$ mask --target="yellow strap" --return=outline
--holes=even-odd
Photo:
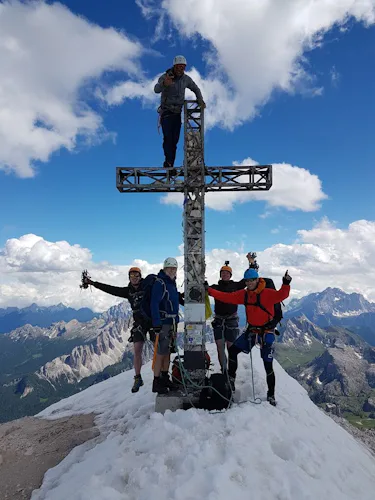
[[[205,300],[205,318],[206,320],[212,316],[212,310],[210,301],[208,293],[206,291]]]

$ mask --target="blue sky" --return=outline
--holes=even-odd
[[[31,153],[28,158],[32,174],[23,179],[15,156],[14,164],[1,157],[0,180],[0,249],[5,247],[8,240],[32,233],[49,242],[64,241],[91,250],[94,264],[105,260],[114,266],[128,265],[136,258],[152,263],[160,262],[167,255],[177,255],[182,241],[181,206],[159,202],[163,196],[156,194],[120,194],[115,187],[115,166],[155,166],[163,164],[161,138],[156,129],[156,103],[151,98],[123,98],[122,102],[112,105],[95,97],[96,88],[109,88],[123,81],[152,82],[168,67],[176,54],[184,54],[188,60],[188,71],[193,67],[203,82],[210,78],[236,86],[236,78],[241,79],[242,99],[254,86],[259,86],[252,108],[241,124],[223,123],[214,117],[205,137],[206,164],[211,165],[227,165],[250,158],[260,163],[285,164],[308,171],[307,196],[311,177],[316,175],[321,183],[314,210],[288,209],[288,201],[270,207],[266,200],[233,204],[231,210],[221,211],[207,208],[206,229],[206,248],[233,251],[255,250],[263,251],[280,244],[293,246],[299,237],[297,230],[310,231],[324,219],[333,227],[347,231],[350,224],[363,219],[371,223],[375,220],[374,184],[375,74],[375,28],[371,19],[375,9],[374,2],[367,1],[366,24],[357,16],[343,23],[344,12],[331,14],[330,22],[319,22],[319,11],[309,14],[325,32],[319,39],[313,29],[292,58],[307,72],[301,80],[290,78],[287,91],[276,84],[278,74],[269,85],[266,74],[273,68],[257,59],[257,44],[249,45],[252,61],[244,73],[247,62],[240,56],[236,66],[221,49],[210,32],[209,20],[200,21],[198,11],[195,19],[177,19],[173,0],[163,3],[151,0],[133,1],[107,0],[105,5],[101,2],[62,2],[74,16],[83,16],[94,27],[119,29],[125,38],[143,47],[133,72],[122,71],[118,63],[113,72],[103,63],[95,75],[88,73],[89,82],[74,87],[74,100],[90,108],[102,121],[100,130],[90,144],[82,134],[75,135],[77,145],[68,150],[63,147],[50,147],[46,161],[34,160]],[[18,2],[13,2],[8,8],[13,24],[8,22],[8,35],[14,27],[14,38],[22,29],[23,15],[12,16]],[[303,185],[291,182],[284,181],[282,196],[287,200],[299,189],[299,197],[304,198]],[[203,83],[202,88],[209,112],[218,113],[220,98],[215,104],[216,110],[210,110],[209,86]],[[155,30],[161,14],[164,22],[160,38],[155,41]],[[267,38],[266,23],[272,12],[264,15],[260,31]],[[152,10],[153,17],[146,18],[141,11],[140,4]],[[240,16],[244,2],[237,0],[234,8]],[[235,39],[237,17],[233,17],[232,33],[229,39]],[[182,141],[180,141],[177,164],[182,162]],[[270,53],[279,48],[268,40]],[[66,60],[74,64],[75,54],[71,53]],[[199,27],[194,35],[190,34],[192,24]],[[217,13],[224,16],[221,0]],[[39,73],[34,78],[43,78],[39,60]],[[262,85],[271,87],[262,94]],[[217,50],[217,60],[212,55],[212,50]],[[238,55],[234,44],[233,59]],[[323,14],[326,1],[321,0]],[[57,27],[62,17],[56,16]],[[27,81],[22,92],[27,92]]]

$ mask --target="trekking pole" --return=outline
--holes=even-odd
[[[253,401],[255,401],[256,400],[255,395],[254,376],[253,367],[252,354],[252,350],[250,350],[251,369],[252,384],[253,396]]]

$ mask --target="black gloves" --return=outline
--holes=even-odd
[[[285,285],[290,285],[290,284],[292,280],[291,276],[288,273],[288,269],[282,279],[282,283]]]

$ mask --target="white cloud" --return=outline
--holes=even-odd
[[[313,2],[302,0],[270,0],[261,2],[254,0],[216,0],[213,4],[212,0],[163,0],[161,10],[159,1],[147,0],[137,0],[148,20],[153,14],[160,19],[157,27],[159,36],[167,13],[178,34],[194,40],[201,38],[211,45],[205,57],[209,73],[203,79],[193,67],[191,75],[201,87],[207,104],[207,126],[216,124],[231,129],[256,115],[275,90],[290,92],[300,91],[314,96],[322,94],[322,87],[315,88],[315,77],[309,71],[306,53],[324,44],[324,35],[336,25],[343,30],[351,17],[367,26],[375,23],[375,0],[317,0]]]
[[[47,162],[52,153],[63,147],[71,151],[76,147],[80,139],[91,142],[107,137],[100,116],[89,107],[83,96],[85,91],[92,98],[91,87],[106,73],[117,70],[133,75],[141,73],[138,62],[143,50],[141,45],[112,28],[104,29],[74,14],[61,4],[47,4],[43,2],[23,2],[11,0],[0,5],[0,63],[2,69],[0,79],[0,169],[14,172],[21,177],[33,177],[36,161]]]
[[[0,251],[0,307],[14,306],[23,307],[27,306],[34,302],[46,306],[56,304],[60,302],[73,307],[89,307],[96,311],[102,311],[123,300],[98,291],[83,290],[79,288],[82,270],[88,269],[94,280],[112,284],[116,286],[124,286],[128,283],[127,274],[130,267],[137,266],[143,270],[144,275],[158,272],[163,263],[150,263],[136,259],[131,263],[121,266],[114,266],[106,262],[93,263],[91,251],[76,244],[72,245],[66,241],[51,242],[33,234],[28,234],[18,238],[9,239]],[[183,256],[176,257],[181,268],[183,264]]]
[[[155,94],[153,89],[156,82],[156,78],[155,80],[146,80],[139,82],[129,80],[116,85],[104,92],[100,92],[98,95],[110,105],[115,105],[123,103],[127,99],[132,99],[137,98],[142,100],[147,105],[157,103],[160,99],[160,95]]]
[[[118,286],[125,286],[127,282],[127,272],[132,265],[140,266],[144,275],[157,272],[163,264],[137,260],[117,267],[106,262],[94,263],[90,250],[64,242],[49,242],[35,235],[26,235],[18,239],[9,240],[0,252],[0,307],[15,306],[24,307],[34,302],[40,305],[51,305],[61,302],[73,307],[89,307],[96,311],[102,311],[121,300],[97,290],[79,290],[80,272],[87,267],[93,279]],[[308,293],[320,291],[328,287],[338,287],[349,293],[354,292],[362,293],[370,300],[375,301],[375,221],[360,220],[352,223],[346,228],[338,228],[326,218],[309,230],[299,230],[297,239],[293,244],[287,245],[280,243],[258,252],[258,259],[261,275],[273,278],[277,287],[281,284],[281,278],[287,268],[293,278],[292,285],[292,297],[300,297]],[[211,283],[217,282],[220,268],[225,260],[229,260],[234,272],[233,279],[241,279],[247,266],[245,255],[248,250],[257,251],[257,248],[244,249],[239,247],[238,251],[226,249],[214,249],[206,254],[207,280]],[[176,255],[179,264],[178,283],[181,292],[183,280],[183,255]]]
[[[18,239],[14,238],[7,240],[4,248],[0,254],[0,264],[1,268],[11,271],[12,269],[18,272],[33,272],[56,271],[64,272],[83,268],[91,259],[91,254],[88,249],[81,248],[79,245],[70,245],[67,241],[49,242],[40,237],[33,234],[27,234]]]
[[[307,212],[318,210],[320,208],[320,204],[327,196],[322,189],[322,184],[318,176],[310,173],[309,171],[303,168],[284,163],[282,164],[273,164],[273,185],[269,191],[248,192],[244,191],[234,192],[222,192],[216,193],[210,192],[206,194],[205,201],[206,207],[220,211],[227,211],[232,209],[236,203],[245,203],[251,201],[263,201],[267,202],[268,207],[281,207],[290,210],[301,210]],[[182,206],[183,200],[182,194],[178,193],[169,193],[160,200],[165,204],[174,204]],[[241,162],[234,162],[234,165],[256,165],[257,163],[249,157]],[[246,175],[242,180],[247,181]]]

